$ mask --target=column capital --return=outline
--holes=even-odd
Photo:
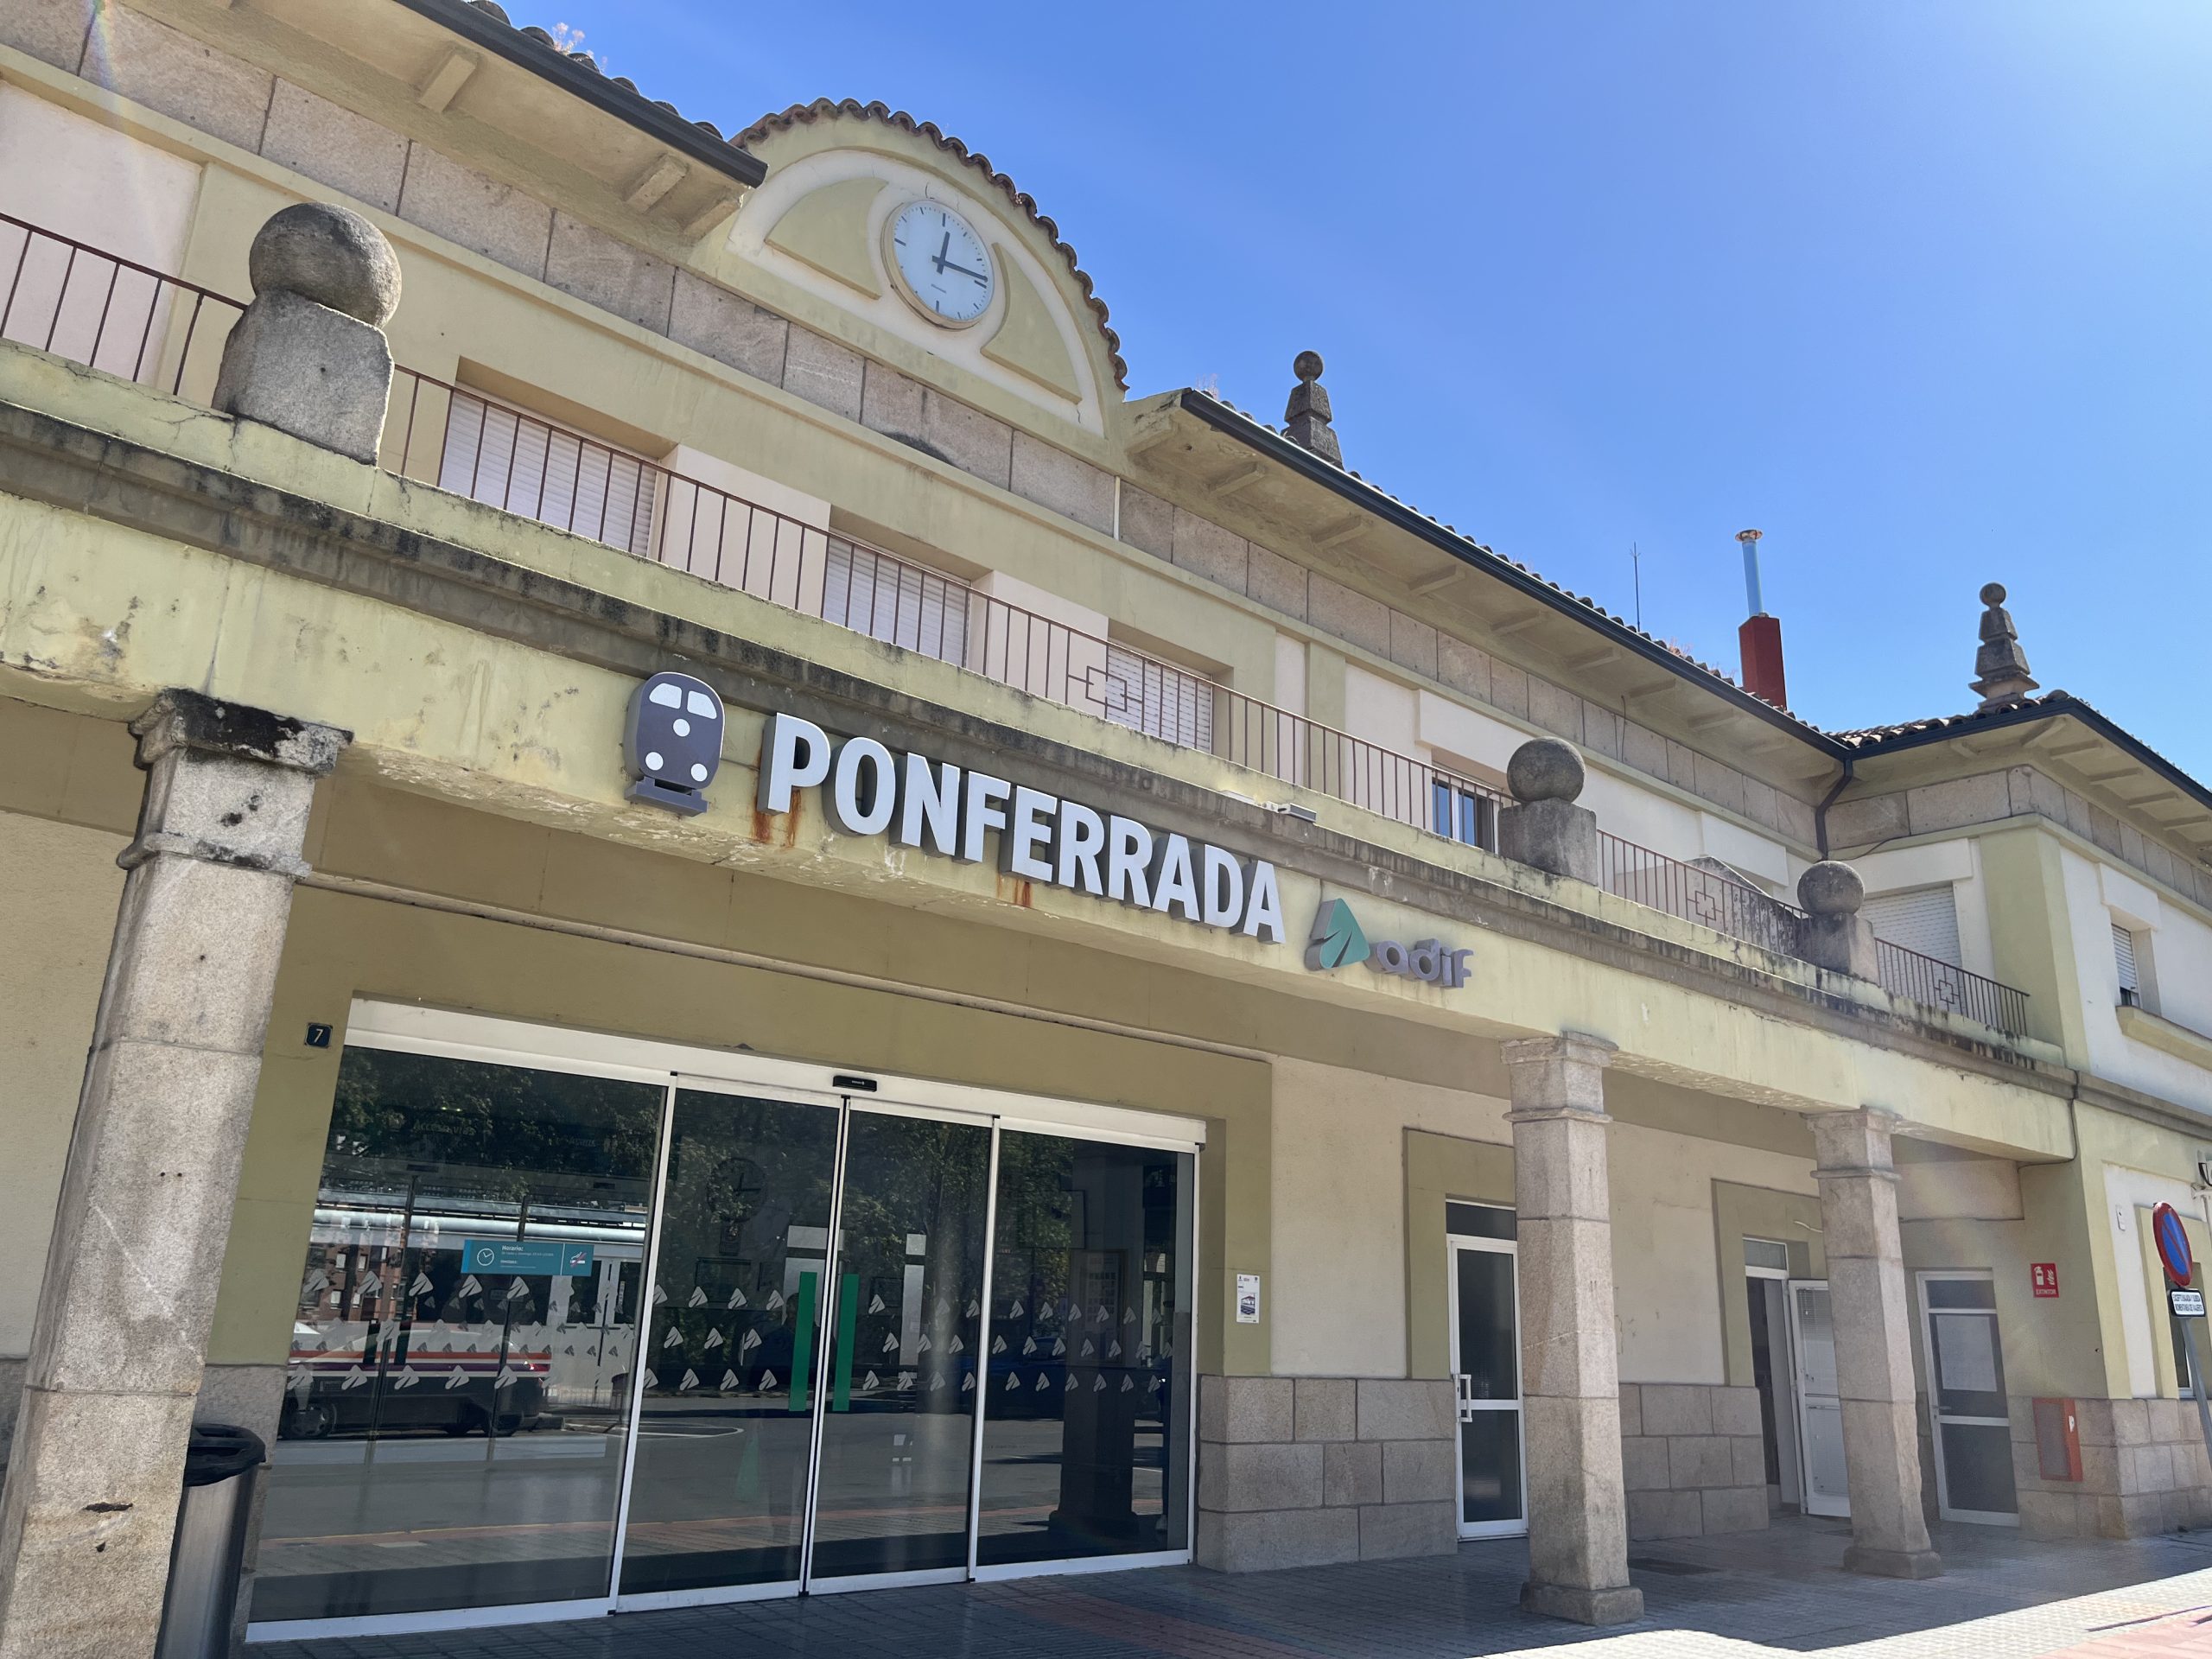
[[[1572,1119],[1601,1124],[1612,1121],[1605,1110],[1603,1071],[1618,1051],[1615,1044],[1592,1034],[1568,1032],[1554,1037],[1510,1039],[1501,1046],[1507,1069],[1510,1106],[1506,1121],[1515,1123],[1548,1119]]]
[[[137,764],[149,773],[136,836],[117,861],[127,871],[166,855],[298,879],[308,868],[299,856],[316,781],[332,770],[351,733],[181,689],[166,690],[129,728],[138,741]]]
[[[1903,1121],[1899,1114],[1885,1107],[1867,1107],[1808,1114],[1807,1121],[1814,1137],[1815,1151],[1814,1176],[1865,1178],[1894,1182],[1897,1179],[1891,1149],[1892,1137]]]
[[[243,760],[296,771],[318,779],[333,770],[341,750],[353,740],[351,732],[214,698],[187,688],[167,689],[127,728],[138,741],[137,765],[149,771],[167,754],[179,751]]]
[[[1609,1065],[1618,1052],[1618,1046],[1608,1039],[1588,1033],[1566,1032],[1555,1036],[1506,1039],[1502,1045],[1502,1052],[1508,1066],[1532,1065],[1557,1061],[1601,1067]]]

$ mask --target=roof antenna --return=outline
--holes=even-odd
[[[1636,626],[1642,631],[1640,573],[1640,546],[1632,541],[1631,556],[1634,581]]]

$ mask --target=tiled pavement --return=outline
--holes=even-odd
[[[1780,1522],[1764,1533],[1637,1548],[1631,1572],[1646,1593],[1647,1618],[1627,1632],[1602,1634],[1521,1614],[1515,1605],[1526,1550],[1514,1541],[1466,1544],[1452,1557],[1230,1576],[1186,1567],[865,1592],[453,1633],[259,1646],[255,1659],[820,1659],[888,1650],[938,1659],[1460,1659],[1570,1643],[1592,1643],[1587,1659],[1719,1659],[1778,1649],[1867,1659],[2019,1659],[2063,1653],[2070,1659],[2212,1659],[2212,1534],[2123,1542],[2029,1543],[2000,1529],[1943,1528],[1936,1538],[1948,1572],[1923,1584],[1865,1579],[1840,1571],[1847,1524],[1806,1519]]]

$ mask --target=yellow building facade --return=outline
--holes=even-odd
[[[128,9],[30,0],[0,22],[0,1065],[13,1154],[0,1167],[0,1385],[15,1429],[0,1523],[0,1655],[151,1650],[191,1422],[239,1424],[266,1444],[235,1624],[245,1639],[443,1625],[1185,1560],[1230,1572],[1452,1550],[1460,1538],[1528,1533],[1530,1607],[1598,1623],[1635,1616],[1630,1542],[1762,1528],[1788,1511],[1851,1516],[1856,1568],[1936,1573],[1930,1520],[2126,1536],[2207,1519],[2212,1475],[2186,1393],[2202,1323],[2172,1317],[2151,1218],[2164,1205],[2202,1253],[2212,1068],[2212,796],[2075,698],[1993,695],[1978,713],[1873,733],[1822,733],[1344,471],[1306,364],[1283,432],[1198,391],[1130,396],[1105,308],[1051,218],[963,143],[881,106],[801,105],[728,138],[459,0],[146,0]],[[397,257],[397,310],[365,321],[284,281],[264,226],[300,202],[345,208]],[[378,405],[346,378],[255,383],[296,325],[394,365]],[[301,430],[367,421],[365,454]]]

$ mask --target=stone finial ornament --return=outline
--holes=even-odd
[[[1865,893],[1864,880],[1850,863],[1829,859],[1810,865],[1801,876],[1796,887],[1800,904],[1808,914],[1818,917],[1855,915],[1864,904]]]
[[[1980,645],[1975,663],[1977,677],[1968,687],[1983,696],[1977,712],[1992,712],[2019,705],[2039,686],[2032,677],[2012,619],[2004,605],[2007,594],[2003,585],[1993,582],[1983,587],[1979,596],[1986,608],[1980,622]]]
[[[1344,465],[1341,446],[1331,426],[1332,412],[1329,395],[1319,381],[1325,367],[1319,353],[1307,349],[1297,354],[1293,368],[1298,381],[1288,399],[1285,418],[1285,433],[1290,441],[1340,467]]]
[[[379,328],[397,308],[401,288],[400,268],[395,253],[381,232],[363,216],[340,207],[304,201],[274,213],[256,235],[249,254],[249,276],[257,296],[276,290],[289,291]]]
[[[253,240],[248,269],[257,293],[226,341],[213,403],[218,410],[263,423],[368,465],[377,460],[389,397],[393,361],[382,327],[400,301],[400,273],[397,256],[374,224],[346,208],[308,201],[282,210],[266,221]]]
[[[1576,747],[1560,738],[1534,738],[1517,747],[1507,763],[1507,783],[1515,800],[1497,814],[1499,852],[1505,857],[1554,874],[1594,884],[1599,880],[1599,856],[1595,814],[1575,803],[1586,780],[1586,766]]]
[[[1564,740],[1554,737],[1535,738],[1519,746],[1508,760],[1507,779],[1509,789],[1516,800],[1524,803],[1544,800],[1574,801],[1586,782],[1586,766],[1577,748]]]

